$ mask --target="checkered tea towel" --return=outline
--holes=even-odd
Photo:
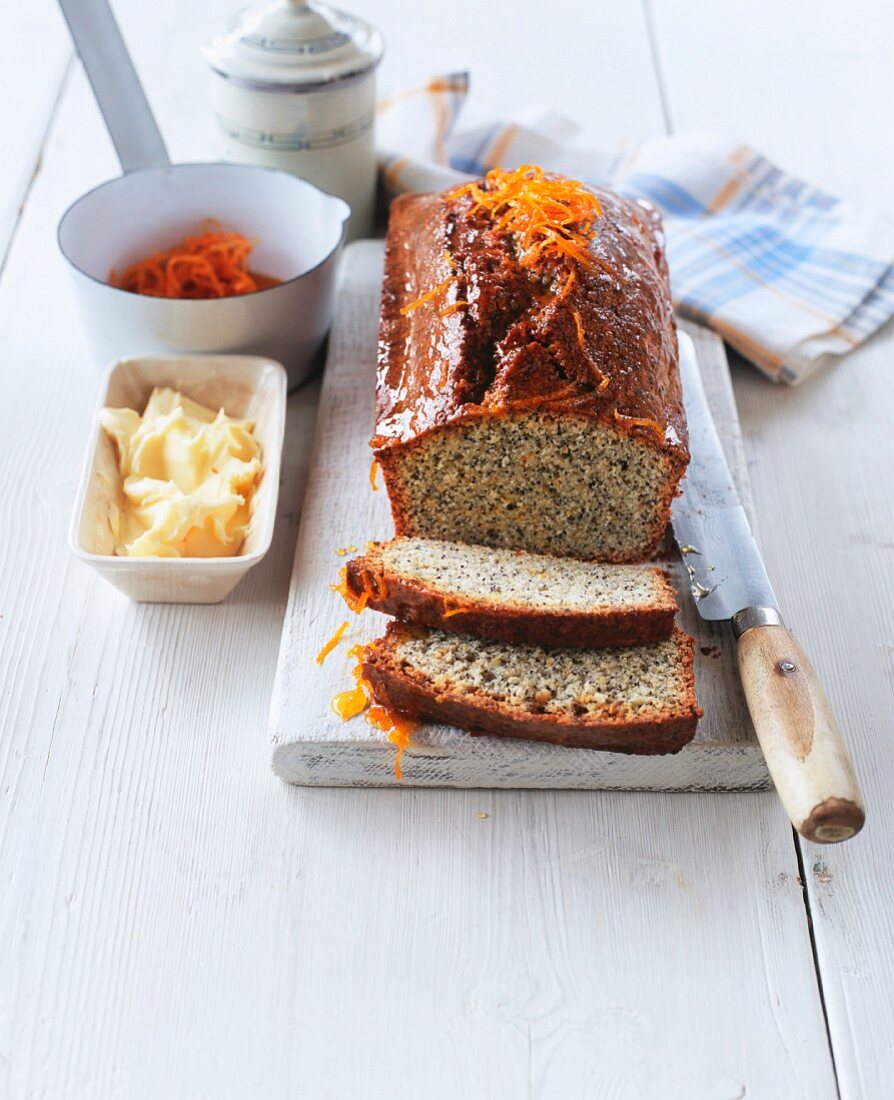
[[[665,226],[673,297],[680,314],[709,326],[773,379],[792,383],[803,380],[826,361],[858,346],[894,315],[894,222],[884,215],[846,203],[788,175],[752,149],[706,136],[680,135],[641,143],[627,142],[612,151],[593,149],[573,124],[555,116],[524,123],[493,122],[462,131],[455,127],[469,87],[467,73],[446,75],[383,100],[379,107],[378,140],[385,185],[393,192],[442,189],[496,166],[511,168],[528,162],[651,201],[661,211]]]

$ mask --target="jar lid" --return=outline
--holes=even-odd
[[[204,52],[213,69],[228,79],[254,87],[304,91],[361,76],[378,64],[384,51],[383,41],[378,31],[365,21],[312,0],[269,0],[239,10],[231,19],[224,33],[212,39]]]

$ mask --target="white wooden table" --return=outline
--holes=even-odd
[[[774,796],[327,790],[290,789],[269,775],[265,726],[314,413],[314,387],[292,397],[281,511],[273,552],[228,602],[216,608],[133,607],[69,557],[64,537],[100,368],[87,357],[56,250],[54,226],[69,200],[117,170],[111,148],[51,0],[6,0],[0,52],[0,426],[4,465],[0,530],[0,1097],[561,1098],[885,1097],[894,1095],[894,886],[888,857],[894,812],[891,730],[894,712],[894,503],[894,342],[888,333],[801,390],[776,390],[743,365],[734,372],[765,556],[788,619],[810,649],[849,737],[868,801],[870,825],[855,842],[828,850],[797,843]],[[508,113],[535,104],[555,107],[615,136],[707,127],[724,129],[847,198],[892,206],[894,163],[889,135],[894,9],[882,0],[717,4],[709,0],[565,0],[409,6],[399,0],[365,0],[361,7],[390,41],[383,82],[395,85],[435,71],[471,67],[478,109]],[[229,0],[117,0],[116,10],[176,159],[215,154],[198,43],[229,9]]]

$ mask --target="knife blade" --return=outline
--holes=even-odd
[[[808,839],[822,843],[845,841],[861,830],[866,814],[859,785],[841,732],[821,684],[804,651],[783,622],[775,596],[739,497],[709,408],[693,343],[687,334],[680,333],[680,372],[689,431],[690,464],[671,512],[671,524],[688,575],[690,591],[700,616],[710,621],[729,620],[736,640],[737,662],[747,705],[775,787],[795,828]]]
[[[733,619],[737,612],[750,607],[766,607],[778,612],[778,604],[737,491],[711,414],[691,338],[680,333],[680,371],[689,430],[691,461],[682,485],[682,493],[672,504],[672,528],[682,556],[699,614],[707,620]]]

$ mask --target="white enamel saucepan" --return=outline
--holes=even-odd
[[[58,226],[59,247],[70,265],[85,324],[101,369],[113,360],[136,355],[183,352],[247,352],[277,359],[286,366],[291,387],[300,383],[307,375],[330,326],[337,262],[350,209],[345,202],[294,176],[276,169],[223,163],[172,164],[107,0],[59,0],[125,173],[85,194],[68,209]],[[199,231],[208,218],[249,237],[255,245],[251,258],[252,270],[283,280],[277,285],[249,294],[218,299],[165,299],[136,294],[108,285],[109,274]]]

